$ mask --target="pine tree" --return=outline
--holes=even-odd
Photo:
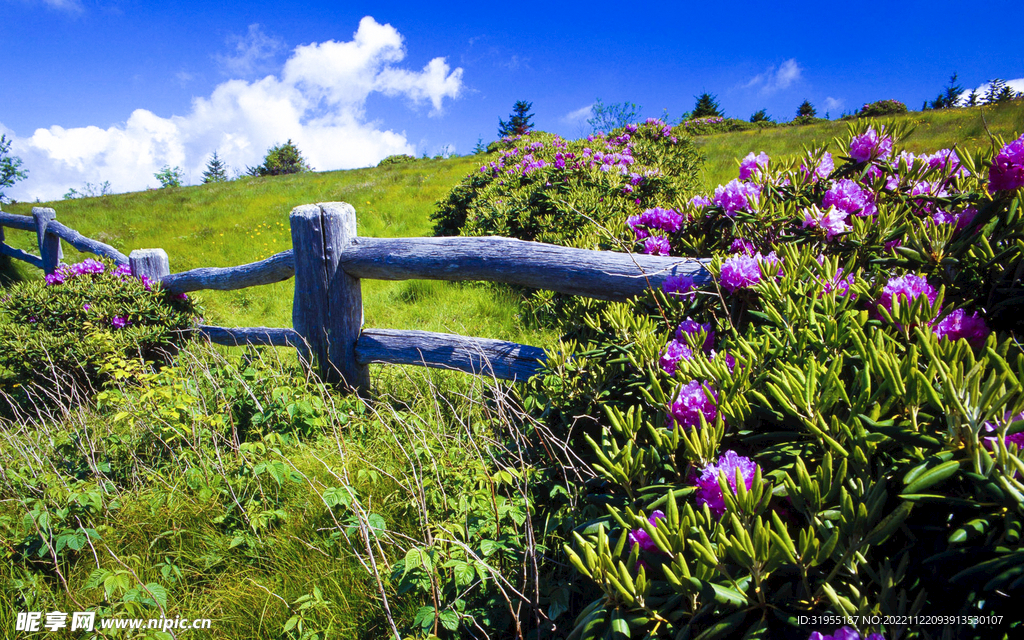
[[[930,109],[945,109],[957,107],[960,96],[964,90],[962,85],[957,84],[958,73],[953,73],[946,88],[940,93],[936,99],[931,102]]]
[[[227,165],[219,157],[216,150],[207,164],[206,169],[203,173],[203,184],[219,182],[224,182],[228,180],[227,173]]]
[[[530,121],[533,116],[529,111],[532,107],[532,103],[524,101],[517,101],[514,105],[512,113],[508,122],[499,119],[498,137],[501,138],[512,136],[523,135],[533,130],[533,126]]]
[[[247,168],[247,175],[258,176],[273,176],[312,171],[312,169],[302,156],[300,151],[289,138],[285,145],[276,145],[269,149],[262,165]]]
[[[691,119],[707,117],[725,117],[721,110],[715,96],[705,92],[696,97],[696,101],[694,109],[691,115]]]
[[[767,114],[765,109],[760,109],[751,116],[749,121],[752,123],[767,122],[771,120]]]
[[[808,100],[804,100],[798,108],[797,113],[797,117],[800,118],[808,117],[812,118],[816,116],[816,110],[813,106]]]

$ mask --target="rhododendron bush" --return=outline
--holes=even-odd
[[[584,431],[578,439],[600,481],[587,483],[587,507],[565,550],[574,568],[601,592],[573,621],[574,637],[779,638],[997,638],[1021,633],[1017,600],[1024,595],[1024,455],[1024,360],[1016,335],[1022,321],[1024,136],[978,156],[947,149],[916,156],[899,147],[906,130],[893,125],[859,121],[846,138],[791,159],[754,153],[742,160],[737,180],[681,202],[663,201],[627,216],[628,238],[637,252],[710,258],[711,285],[673,277],[646,301],[612,305],[585,317],[587,332],[551,355],[545,379],[535,384],[533,401],[551,422]],[[945,626],[916,623],[912,617],[958,616]]]

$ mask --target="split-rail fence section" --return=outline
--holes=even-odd
[[[452,369],[509,380],[524,380],[537,372],[546,356],[541,348],[504,341],[423,331],[363,328],[360,279],[402,280],[415,279],[492,281],[608,300],[625,300],[662,285],[669,276],[690,276],[699,287],[711,281],[705,260],[578,249],[498,237],[373,238],[356,236],[356,211],[347,203],[322,203],[295,207],[289,216],[293,248],[258,262],[227,268],[204,267],[171,274],[167,253],[161,249],[138,249],[127,256],[108,244],[86,237],[57,221],[54,209],[33,207],[31,217],[0,212],[0,254],[28,262],[49,274],[56,270],[62,258],[61,239],[82,252],[89,252],[130,266],[133,276],[146,276],[174,294],[202,290],[234,290],[296,278],[292,328],[198,326],[199,330],[213,343],[234,346],[246,344],[295,347],[304,362],[314,365],[323,380],[365,392],[369,386],[369,363],[407,364]],[[5,244],[4,227],[37,233],[39,256]]]

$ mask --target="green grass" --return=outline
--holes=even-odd
[[[318,202],[345,201],[356,207],[358,234],[370,237],[411,237],[432,235],[430,216],[436,203],[467,173],[479,166],[480,158],[462,157],[445,160],[422,160],[388,167],[246,179],[225,183],[157,190],[38,204],[20,203],[4,208],[11,213],[30,214],[32,206],[54,207],[60,221],[89,237],[104,241],[127,254],[138,248],[163,248],[169,255],[172,273],[199,267],[228,267],[259,260],[292,247],[287,217],[294,206]],[[363,281],[363,296],[366,327],[430,330],[531,343],[544,347],[552,341],[548,333],[523,330],[517,319],[518,303],[513,295],[493,287],[429,281]],[[200,294],[208,323],[229,326],[291,326],[294,279],[276,284],[228,292],[207,291]],[[36,253],[33,233],[7,229],[7,244]],[[6,278],[25,279],[42,277],[38,270],[20,261],[9,261]],[[64,242],[65,261],[74,262],[86,258]]]
[[[911,122],[916,128],[902,144],[913,153],[932,152],[941,148],[957,147],[971,151],[992,148],[986,128],[995,136],[1003,136],[1007,142],[1024,132],[1024,103],[1018,101],[995,106],[909,113],[895,120]],[[749,153],[763,151],[773,158],[803,154],[803,149],[833,142],[834,137],[845,135],[848,122],[834,121],[815,125],[769,128],[697,137],[696,144],[705,156],[704,181],[709,190],[720,184],[725,184],[738,176],[738,162]],[[834,154],[842,151],[832,148]]]

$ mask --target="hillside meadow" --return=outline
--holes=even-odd
[[[953,176],[956,167],[889,167],[897,189],[852,181],[879,152],[868,131],[833,122],[697,137],[704,194],[736,177],[740,158],[763,150],[775,160],[837,137],[835,181],[863,199],[840,224],[822,217],[805,225],[787,198],[827,208],[826,180],[765,171],[753,176],[763,208],[751,212],[744,196],[721,205],[687,204],[713,213],[684,226],[681,212],[664,211],[617,226],[664,236],[673,255],[715,255],[711,270],[723,285],[715,294],[688,296],[689,286],[632,303],[568,305],[559,321],[527,322],[531,303],[518,291],[485,284],[362,281],[366,327],[441,331],[517,341],[552,349],[550,369],[527,385],[413,367],[372,367],[373,397],[360,398],[326,387],[299,367],[288,349],[228,349],[187,342],[161,368],[144,365],[104,327],[78,327],[83,349],[61,336],[26,348],[24,359],[40,363],[38,377],[13,375],[22,355],[0,354],[0,630],[14,629],[19,611],[95,611],[100,618],[211,618],[209,631],[141,631],[131,637],[164,640],[179,637],[327,640],[331,638],[795,638],[835,631],[840,616],[958,614],[976,616],[960,627],[963,638],[1011,637],[1010,621],[978,626],[977,615],[1006,613],[1021,594],[1022,461],[1014,444],[1024,416],[1016,277],[1024,268],[1019,188],[987,191],[984,171]],[[432,236],[432,215],[456,185],[501,203],[508,174],[548,187],[525,159],[528,150],[555,158],[575,142],[508,140],[498,155],[419,160],[386,167],[262,178],[49,203],[64,224],[121,249],[164,248],[174,271],[253,262],[291,247],[287,213],[298,204],[341,200],[355,206],[360,236]],[[915,128],[898,145],[917,154],[951,146],[999,151],[987,133],[1011,139],[1024,130],[1024,104],[909,114],[896,121]],[[196,295],[206,323],[232,326],[291,326],[293,280],[258,288]],[[571,170],[639,207],[642,183],[581,163]],[[0,293],[34,281],[39,301],[58,293],[30,266],[0,257]],[[57,343],[87,363],[79,387],[45,368]],[[884,631],[885,640],[938,638],[923,626],[863,622],[857,631]],[[35,338],[27,329],[6,326],[0,311],[0,335],[20,349]],[[923,176],[950,186],[953,196],[911,193]],[[856,215],[869,187],[886,210],[878,218]],[[7,243],[33,251],[34,234],[8,229]],[[871,146],[864,161],[839,160],[856,143]],[[692,153],[666,131],[651,144]],[[130,278],[131,304],[151,303],[140,283]],[[500,156],[508,165],[480,179],[478,168]],[[1001,304],[990,329],[977,312]],[[691,194],[666,182],[659,186],[679,201]],[[17,203],[3,210],[24,215],[38,204]],[[86,637],[127,637],[110,628]],[[65,245],[66,263],[86,258]],[[948,589],[926,592],[956,573]],[[829,622],[800,623],[797,614]],[[736,253],[733,242],[757,247]]]

